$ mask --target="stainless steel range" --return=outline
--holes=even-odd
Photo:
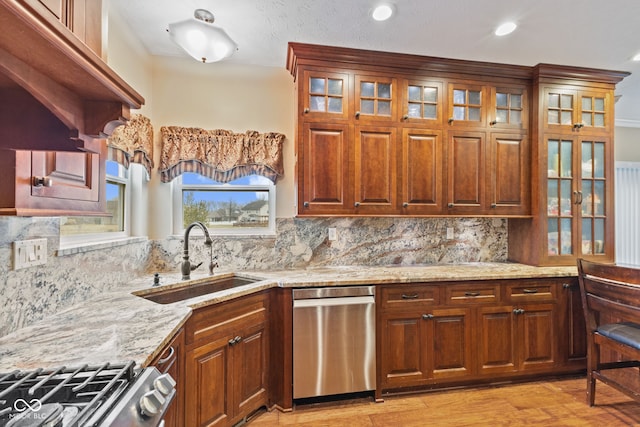
[[[136,371],[134,361],[125,364],[92,366],[85,365],[73,368],[61,367],[53,369],[38,369],[31,371],[15,371],[0,375],[0,426],[15,427],[29,427],[40,426],[53,427],[162,426],[164,415],[175,394],[175,381],[167,374],[162,374],[155,368],[151,367]]]

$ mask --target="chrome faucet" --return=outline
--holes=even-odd
[[[183,257],[183,261],[181,266],[182,276],[182,280],[190,280],[190,272],[198,268],[202,263],[202,262],[196,265],[191,265],[189,258],[189,234],[191,230],[194,226],[199,226],[203,230],[205,237],[205,245],[211,248],[213,243],[211,239],[207,227],[201,222],[197,221],[190,224],[185,230],[184,240]],[[212,269],[210,265],[210,273],[212,273]]]

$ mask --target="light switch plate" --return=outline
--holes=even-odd
[[[447,240],[451,240],[454,239],[454,229],[451,227],[447,227],[446,232],[446,238]]]
[[[336,228],[330,227],[332,228],[328,228],[328,240],[331,241],[335,241],[337,238],[337,232]]]
[[[32,240],[16,241],[13,244],[13,269],[16,270],[29,267],[46,264],[47,260],[47,239],[30,239]]]

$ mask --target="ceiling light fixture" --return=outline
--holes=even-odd
[[[508,23],[504,23],[497,27],[495,31],[495,35],[499,36],[503,36],[512,33],[517,27],[516,23],[510,22],[506,22]]]
[[[633,61],[640,61],[640,53],[639,53],[634,56],[632,58]]]
[[[190,19],[170,24],[168,31],[172,40],[195,59],[204,63],[216,62],[229,57],[237,50],[237,45],[228,35],[224,30],[213,25],[214,19],[214,15],[209,11],[202,9],[196,9],[194,13],[194,19]]]
[[[380,4],[374,8],[371,14],[372,18],[377,21],[384,21],[390,19],[394,12],[394,6],[390,4]]]

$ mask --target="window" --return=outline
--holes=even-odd
[[[179,177],[175,179],[174,204],[174,233],[179,234],[190,224],[195,221],[200,221],[204,223],[212,234],[240,235],[245,234],[275,234],[275,185],[267,178],[256,175],[239,178],[229,183],[223,184],[212,180],[196,173],[184,173]]]
[[[123,237],[127,235],[127,226],[126,219],[129,176],[129,171],[123,166],[115,162],[106,160],[106,209],[109,216],[76,216],[62,217],[60,228],[61,239],[66,243],[70,243],[83,241],[100,240],[117,237]]]

